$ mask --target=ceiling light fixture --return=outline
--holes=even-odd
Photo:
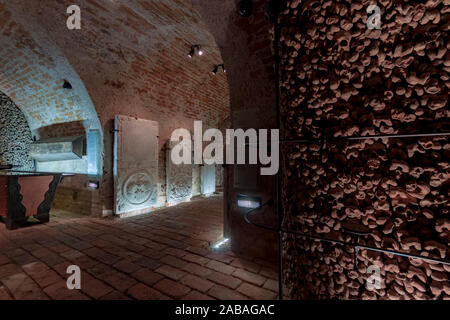
[[[192,45],[190,51],[188,55],[189,58],[193,58],[193,57],[197,51],[197,53],[200,57],[201,56],[204,54],[204,51],[202,50],[200,45]]]
[[[224,64],[218,64],[220,65],[216,65],[213,70],[212,73],[214,75],[216,75],[220,67],[221,67],[224,73],[226,73],[227,72],[225,67]]]

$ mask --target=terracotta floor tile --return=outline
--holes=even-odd
[[[139,216],[125,219],[105,219],[73,215],[66,217],[56,215],[49,223],[11,231],[0,224],[0,300],[15,299],[90,299],[113,300],[140,299],[184,299],[191,300],[214,299],[263,299],[276,297],[277,287],[275,265],[262,260],[254,260],[243,258],[229,251],[212,251],[209,246],[222,236],[222,198],[218,196],[193,201]],[[81,290],[68,290],[66,282],[69,276],[67,269],[72,264],[81,268]]]

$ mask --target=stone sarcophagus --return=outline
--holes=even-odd
[[[85,138],[82,136],[73,136],[69,137],[65,137],[51,138],[43,140],[38,141],[33,143],[30,148],[30,157],[40,162],[49,162],[56,161],[73,160],[77,160],[82,159],[84,148]]]
[[[49,221],[49,213],[56,191],[58,185],[61,180],[62,174],[26,174],[0,173],[0,216],[6,225],[7,229],[11,230],[16,229],[23,225],[31,215],[44,224]]]

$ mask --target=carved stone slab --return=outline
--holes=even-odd
[[[157,183],[158,179],[158,142],[159,126],[157,122],[153,121],[122,116],[115,116],[115,123],[114,166],[115,202],[115,213],[118,215],[130,215],[136,213],[143,213],[151,211],[153,207],[157,205],[158,193]]]
[[[174,203],[189,200],[192,196],[193,167],[193,166],[184,164],[178,165],[174,164],[171,160],[171,149],[179,142],[175,142],[167,141],[166,158],[166,164],[167,202],[170,203]]]

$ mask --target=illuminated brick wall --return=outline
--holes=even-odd
[[[46,47],[46,43],[33,36],[29,31],[34,29],[30,20],[26,28],[14,17],[9,9],[5,6],[7,2],[0,2],[0,74],[0,90],[9,96],[23,112],[32,131],[44,127],[54,124],[75,121],[86,121],[96,117],[95,113],[86,102],[82,89],[77,92],[61,89],[65,78],[75,78],[73,73],[55,49]],[[71,80],[74,86],[78,84],[76,79]]]

